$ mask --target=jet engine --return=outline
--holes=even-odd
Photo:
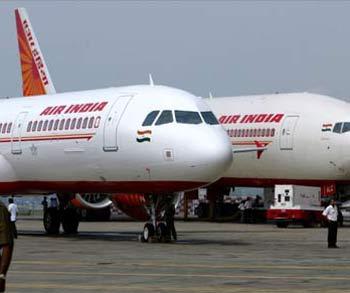
[[[75,207],[83,209],[103,209],[108,207],[113,203],[110,199],[109,194],[95,193],[88,193],[80,194],[78,193],[74,195],[73,199],[71,199],[71,202]]]

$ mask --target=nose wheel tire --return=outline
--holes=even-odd
[[[155,235],[155,230],[153,224],[149,223],[146,223],[144,227],[142,238],[142,241],[145,242],[149,242],[154,235]]]
[[[167,227],[165,223],[161,222],[157,224],[157,238],[159,242],[168,242],[170,241],[169,232]]]
[[[62,225],[63,229],[66,234],[74,234],[78,233],[79,219],[80,217],[75,208],[67,208],[63,211],[62,220]]]
[[[60,223],[60,219],[59,212],[57,208],[48,208],[44,213],[43,221],[45,232],[46,230],[47,234],[59,234]]]

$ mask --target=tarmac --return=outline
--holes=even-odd
[[[216,293],[225,292],[350,292],[350,227],[339,228],[338,235],[340,249],[328,249],[326,244],[327,230],[323,228],[310,228],[292,227],[285,229],[280,229],[270,225],[194,222],[176,221],[179,240],[175,243],[142,243],[137,240],[144,223],[134,222],[84,222],[80,224],[80,233],[75,236],[62,235],[50,236],[44,234],[41,220],[18,220],[17,225],[20,235],[16,242],[14,258],[7,279],[8,292],[125,292],[192,292]]]

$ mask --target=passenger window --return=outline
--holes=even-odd
[[[82,120],[82,118],[79,118],[77,122],[77,127],[75,128],[80,129],[81,128]]]
[[[100,126],[101,117],[99,116],[97,117],[96,118],[95,122],[94,127],[97,128]]]
[[[36,131],[37,123],[37,121],[34,121],[32,129],[33,133],[34,132]]]
[[[266,131],[266,136],[269,137],[270,135],[270,131],[269,127]]]
[[[9,123],[7,129],[7,133],[10,133],[11,132],[12,124],[13,123]]]
[[[72,131],[75,127],[76,123],[76,118],[73,118],[72,121],[70,128]]]
[[[338,122],[339,123],[336,123],[333,129],[333,132],[336,133],[341,133],[342,123]]]
[[[30,121],[27,126],[27,132],[30,132],[31,130],[32,125],[32,121]],[[0,124],[0,130],[2,125],[3,124]]]
[[[66,121],[65,128],[65,130],[68,130],[69,128],[71,119],[69,117]]]
[[[350,122],[344,122],[343,124],[342,133],[349,132],[350,130]]]
[[[171,110],[166,110],[162,111],[162,112],[157,120],[155,125],[161,125],[171,123],[173,122],[173,115]]]
[[[38,127],[37,131],[41,131],[42,127],[43,121],[39,121],[38,126]]]
[[[216,125],[220,123],[218,121],[214,114],[210,111],[206,111],[208,112],[201,112],[203,118],[205,122],[206,123],[212,125]]]
[[[151,126],[155,120],[158,115],[160,111],[153,111],[149,113],[146,117],[143,123],[142,122],[142,126]]]
[[[5,133],[6,132],[7,124],[8,123],[4,123],[2,131],[2,133]]]
[[[46,131],[47,129],[48,124],[48,120],[45,120],[43,127],[43,131]]]
[[[54,120],[50,120],[48,130],[51,131],[53,127]]]
[[[63,119],[60,121],[59,130],[63,130],[65,121],[65,119]]]
[[[175,110],[175,115],[176,121],[177,123],[188,124],[198,124],[202,123],[202,120],[198,112],[189,111],[185,111]]]
[[[82,129],[86,129],[88,122],[88,117],[87,117],[85,118],[84,118],[82,126]]]
[[[58,128],[59,123],[59,119],[57,119],[54,124],[54,130],[57,130]]]
[[[88,127],[90,130],[93,126],[94,122],[94,117],[91,117],[89,121]]]

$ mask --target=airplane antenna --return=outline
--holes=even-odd
[[[151,72],[149,75],[149,82],[150,86],[154,86],[154,83]]]

